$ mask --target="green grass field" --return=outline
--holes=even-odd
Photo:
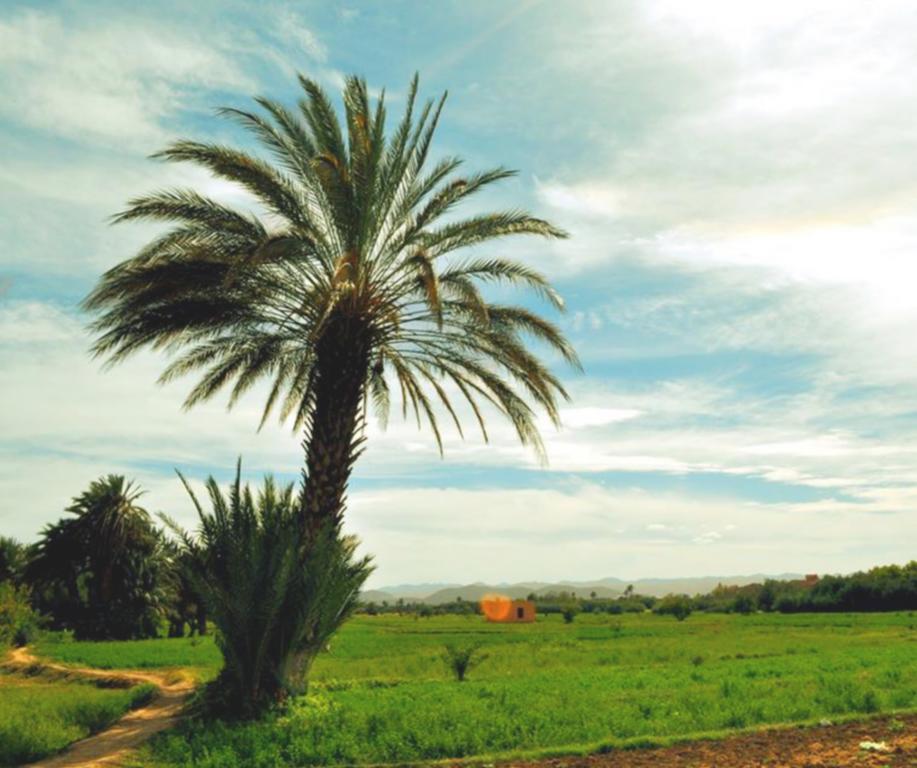
[[[716,731],[917,708],[917,618],[909,614],[693,615],[683,623],[656,615],[581,616],[570,626],[551,616],[532,625],[488,625],[479,617],[357,617],[348,624],[316,664],[310,696],[293,703],[286,712],[253,724],[189,723],[156,740],[142,761],[145,766],[282,766],[403,761],[530,751],[538,753],[669,740]],[[203,678],[213,675],[220,660],[212,641],[183,639],[120,643],[44,643],[39,652],[65,662],[107,667],[194,666]],[[480,643],[487,657],[464,684],[453,681],[441,657],[445,644]]]
[[[127,689],[101,688],[91,683],[45,679],[40,676],[4,674],[0,676],[0,766],[17,766],[57,752],[70,743],[105,728],[129,709],[148,700],[153,690],[152,686],[142,685]]]
[[[208,679],[217,673],[222,663],[222,658],[211,637],[125,641],[106,641],[100,642],[59,640],[55,635],[48,635],[34,645],[33,650],[37,656],[73,666],[84,666],[102,669],[142,669],[183,668],[191,670],[201,678]]]

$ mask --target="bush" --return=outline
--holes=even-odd
[[[563,618],[564,624],[572,624],[577,614],[576,606],[572,605],[568,605],[563,608],[561,612]]]
[[[331,636],[358,606],[359,591],[372,569],[369,558],[355,559],[356,538],[341,536],[339,523],[310,532],[303,523],[302,494],[294,497],[293,486],[280,487],[268,476],[256,497],[240,480],[241,465],[237,466],[235,481],[226,497],[212,477],[206,482],[212,510],[206,513],[189,486],[185,484],[201,520],[196,538],[169,524],[181,537],[188,556],[189,574],[217,630],[216,640],[224,659],[224,668],[208,693],[208,701],[214,708],[245,716],[255,715],[271,703],[306,691],[309,671],[316,654],[325,649]]]
[[[755,604],[751,597],[747,595],[742,594],[737,596],[732,605],[732,610],[737,613],[745,615],[750,614],[755,610]]]
[[[468,672],[472,667],[476,666],[486,659],[486,655],[480,653],[480,646],[476,644],[471,645],[461,646],[446,645],[443,656],[444,660],[455,676],[458,682],[464,681]]]
[[[672,615],[679,621],[683,621],[692,613],[693,609],[691,599],[685,595],[670,595],[657,602],[654,608],[654,612],[661,615]]]
[[[21,581],[27,558],[27,548],[12,537],[0,536],[0,582],[9,581],[16,583]]]
[[[35,639],[40,625],[40,617],[31,607],[29,590],[25,587],[17,587],[9,582],[1,582],[0,587],[0,647],[11,645],[20,646],[26,645]]]

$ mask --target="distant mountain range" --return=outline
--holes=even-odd
[[[452,602],[459,598],[465,601],[478,601],[487,594],[498,593],[515,599],[524,598],[533,592],[537,595],[562,592],[575,593],[581,597],[588,597],[594,592],[596,597],[605,598],[617,597],[624,593],[628,585],[632,585],[635,593],[659,597],[672,593],[692,595],[711,591],[719,584],[730,586],[740,586],[763,581],[768,578],[783,580],[800,579],[802,575],[785,573],[776,575],[755,574],[743,576],[722,576],[675,578],[652,578],[629,581],[611,577],[593,581],[573,581],[556,583],[534,582],[486,584],[479,582],[464,585],[428,583],[422,584],[401,584],[363,592],[361,597],[366,602],[382,602],[395,603],[400,599],[434,605]]]

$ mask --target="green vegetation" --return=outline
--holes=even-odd
[[[463,682],[471,669],[485,660],[488,657],[480,652],[480,644],[459,645],[447,644],[443,653],[443,659],[448,667],[453,673],[458,682]]]
[[[85,682],[47,680],[41,677],[6,674],[0,676],[0,766],[17,766],[58,752],[70,743],[105,728],[129,709],[147,703],[154,690],[153,686],[142,685],[127,689],[104,688]]]
[[[54,629],[70,629],[79,636],[94,639],[152,637],[157,635],[166,597],[164,590],[167,566],[162,535],[136,501],[142,492],[122,476],[109,475],[91,483],[87,490],[75,498],[66,511],[71,515],[45,528],[26,567],[25,577],[42,612],[48,614]]]
[[[674,617],[679,621],[683,621],[690,616],[693,611],[692,599],[685,595],[669,595],[656,603],[653,609],[654,612],[660,615],[670,615]]]
[[[0,536],[0,583],[5,582],[19,583],[27,560],[27,548],[15,539],[5,536]]]
[[[211,476],[207,485],[212,510],[206,512],[186,483],[201,522],[197,537],[180,531],[189,566],[189,575],[218,630],[216,640],[224,659],[223,670],[209,690],[211,710],[251,715],[289,694],[305,693],[313,660],[356,607],[360,589],[371,571],[369,558],[355,559],[356,538],[341,536],[339,523],[314,531],[298,524],[304,500],[294,495],[293,484],[281,488],[268,476],[257,495],[241,483],[241,461],[228,494],[224,494]]]
[[[787,613],[802,612],[859,612],[917,610],[917,561],[912,561],[902,566],[888,565],[846,575],[827,575],[804,580],[769,580],[744,586],[719,586],[708,594],[687,598],[692,610],[742,613],[747,614],[757,610]],[[594,608],[601,611],[604,606],[596,602]]]
[[[773,590],[772,601],[775,609],[782,612],[841,611],[888,611],[917,609],[917,559],[903,566],[880,566],[865,572],[858,572],[845,576],[825,576],[809,589],[800,588],[797,582],[766,582],[764,586]]]
[[[742,586],[718,586],[707,594],[685,595],[668,595],[662,598],[635,593],[631,585],[618,597],[597,597],[594,592],[588,597],[569,592],[529,594],[527,599],[535,602],[540,615],[560,614],[570,623],[579,612],[618,615],[652,610],[684,620],[694,611],[750,614],[756,611],[789,613],[798,612],[857,612],[917,610],[917,560],[903,565],[882,566],[846,575],[828,575],[800,580],[767,580]],[[415,613],[422,616],[472,613],[478,611],[478,604],[464,601],[432,605],[400,599],[393,603],[367,603],[360,610],[371,615],[390,613]]]
[[[568,749],[581,745],[682,737],[705,732],[917,708],[917,618],[908,614],[694,614],[685,623],[648,613],[614,616],[583,613],[570,626],[554,615],[529,625],[490,625],[478,617],[357,616],[347,623],[315,663],[309,695],[253,724],[196,720],[157,740],[144,760],[170,766],[296,765],[409,760],[528,750]],[[96,659],[106,666],[172,664],[163,649],[173,649],[212,671],[219,655],[209,638],[119,643],[46,643],[40,650],[56,658],[92,663],[92,645],[99,646]],[[461,686],[442,659],[445,645],[479,645],[487,657]]]
[[[194,637],[151,639],[128,641],[86,641],[74,640],[62,635],[49,633],[38,640],[33,646],[36,656],[72,666],[92,667],[99,669],[125,669],[182,668],[194,670],[198,678],[209,679],[216,676],[222,663],[222,657],[212,637]]]
[[[17,587],[11,582],[0,582],[0,654],[6,646],[12,645],[21,646],[30,642],[37,636],[40,625],[40,618],[31,606],[29,590],[23,586]]]

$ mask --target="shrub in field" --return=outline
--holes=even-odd
[[[218,631],[216,640],[224,659],[224,668],[211,690],[210,702],[215,708],[251,716],[291,693],[305,693],[312,661],[358,604],[359,591],[371,571],[369,558],[355,558],[356,538],[341,536],[339,524],[311,530],[303,524],[302,495],[295,495],[292,484],[281,488],[268,476],[257,494],[241,484],[239,465],[229,493],[225,496],[212,476],[207,483],[211,509],[206,511],[185,482],[201,521],[197,536],[192,536],[170,524],[181,537],[187,554],[191,577]]]
[[[459,682],[464,681],[468,672],[487,658],[485,654],[481,653],[479,645],[475,644],[461,646],[449,644],[445,648],[443,655],[444,660]]]
[[[562,609],[561,613],[564,623],[568,624],[572,624],[577,614],[577,610],[576,606],[571,604],[566,606]]]
[[[0,587],[0,648],[9,645],[23,646],[35,639],[40,623],[38,614],[33,610],[30,601],[30,593],[25,586],[18,587],[9,582],[1,582]]]
[[[153,525],[147,512],[136,504],[141,492],[121,476],[109,475],[91,483],[89,489],[75,499],[67,511],[72,515],[46,527],[25,570],[26,581],[32,586],[38,606],[51,617],[55,629],[72,629],[78,637],[93,639],[128,639],[156,636],[165,600],[164,583],[167,564],[161,532]]]
[[[679,621],[683,621],[692,613],[693,609],[691,599],[685,595],[669,595],[658,602],[654,607],[654,612],[661,615],[672,615]]]

